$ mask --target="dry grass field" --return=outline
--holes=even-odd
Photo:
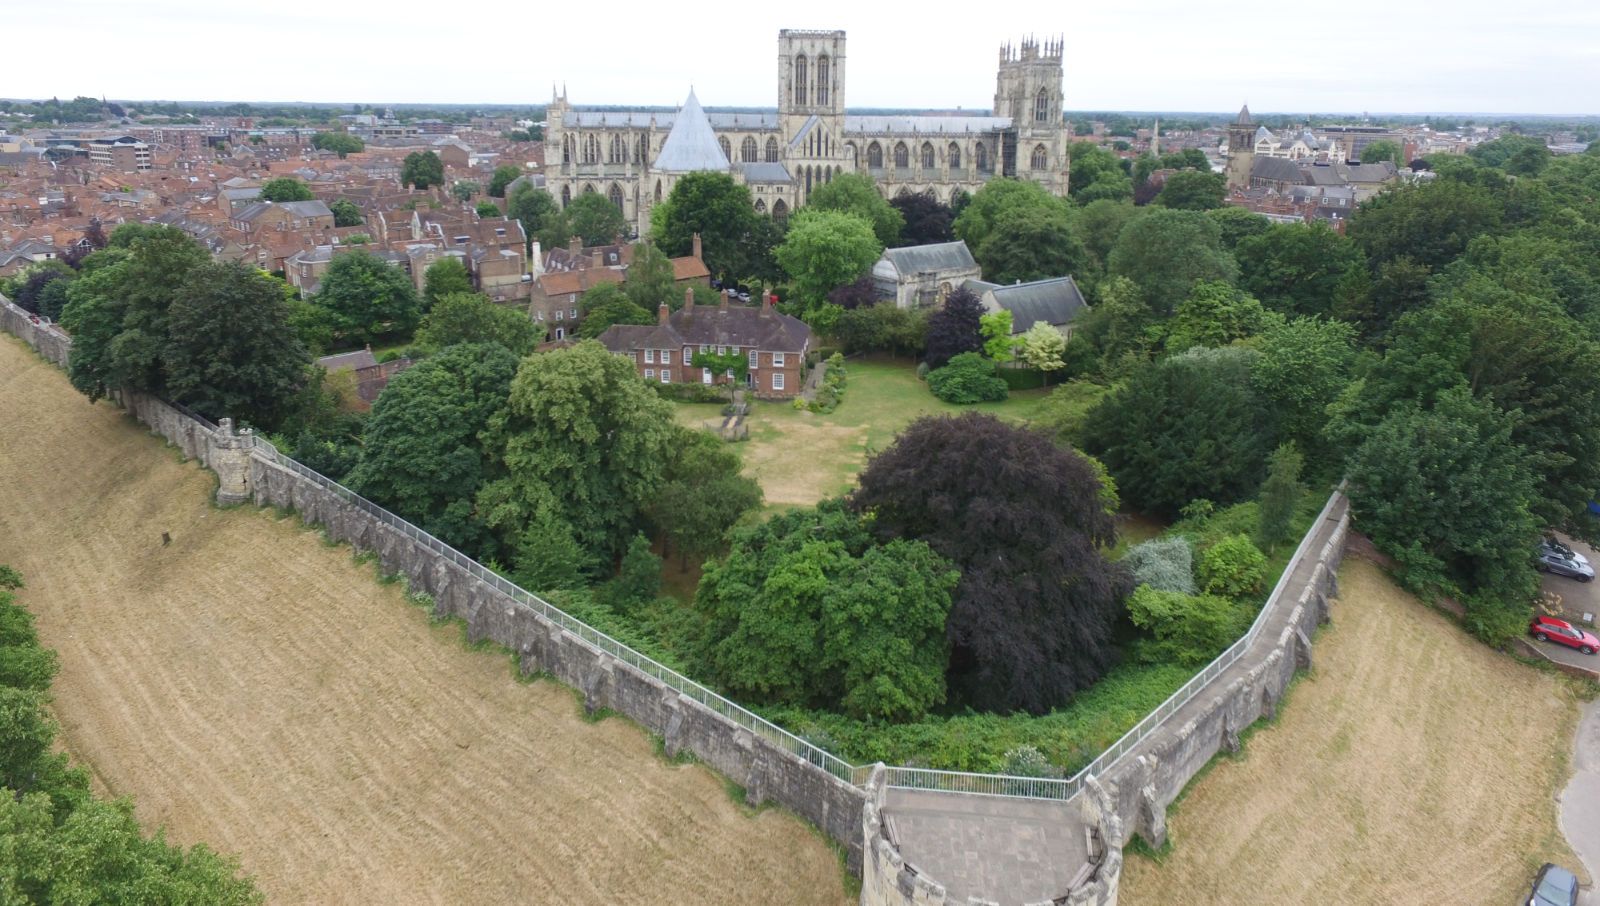
[[[1240,759],[1219,761],[1193,785],[1168,822],[1173,846],[1159,863],[1130,853],[1123,876],[1121,902],[1127,906],[1269,903],[1281,904],[1512,903],[1543,860],[1577,864],[1556,825],[1555,791],[1565,785],[1577,706],[1569,687],[1556,675],[1531,669],[1486,648],[1399,589],[1368,561],[1351,558],[1341,572],[1341,596],[1314,650],[1315,672],[1292,689],[1278,723],[1251,736]]]
[[[349,555],[293,521],[248,507],[223,511],[208,504],[213,478],[107,404],[88,405],[60,373],[8,336],[0,339],[0,561],[20,568],[28,584],[21,600],[36,613],[44,642],[61,652],[54,704],[70,753],[91,769],[104,792],[135,796],[140,822],[185,845],[203,841],[239,857],[274,903],[844,903],[847,899],[836,854],[799,819],[776,810],[745,815],[711,771],[663,762],[644,733],[623,719],[584,723],[572,692],[551,682],[518,683],[503,655],[466,650],[454,626],[439,626]]]

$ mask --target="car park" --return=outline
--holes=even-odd
[[[1578,903],[1579,883],[1574,873],[1562,867],[1546,862],[1535,877],[1527,902],[1528,906],[1574,906]]]
[[[1530,622],[1529,631],[1538,641],[1560,644],[1576,649],[1585,654],[1593,655],[1600,650],[1600,638],[1563,620],[1546,616],[1537,616]]]

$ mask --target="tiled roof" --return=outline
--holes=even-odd
[[[675,281],[679,281],[709,277],[710,273],[702,259],[694,256],[686,256],[671,259]]]
[[[801,321],[767,307],[698,305],[685,307],[671,314],[666,323],[653,326],[635,326],[613,325],[600,335],[599,340],[613,352],[624,353],[641,348],[670,349],[686,346],[729,346],[798,354],[806,348],[811,336],[810,328]]]

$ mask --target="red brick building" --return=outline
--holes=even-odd
[[[611,352],[631,358],[642,378],[669,383],[698,382],[709,385],[729,383],[735,372],[714,373],[709,369],[692,365],[696,353],[735,354],[745,356],[749,367],[743,379],[746,387],[758,398],[787,399],[798,396],[804,385],[805,359],[812,343],[812,331],[802,320],[774,311],[769,299],[759,307],[728,304],[726,295],[717,307],[694,305],[692,290],[686,290],[685,305],[674,313],[664,304],[660,305],[657,325],[612,325],[598,339]]]

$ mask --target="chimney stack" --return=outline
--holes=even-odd
[[[669,322],[670,308],[664,300],[658,307],[658,323],[664,325]]]
[[[692,256],[697,259],[702,259],[702,241],[699,232],[692,233]]]
[[[775,293],[765,293],[763,297],[762,309],[763,313],[769,313],[772,311],[774,302],[776,298]]]
[[[569,239],[568,248],[569,253],[575,255],[581,252],[582,248],[582,239],[578,236],[574,236]]]
[[[692,312],[694,305],[694,300],[693,287],[689,286],[685,288],[685,300],[683,308],[684,312]]]

